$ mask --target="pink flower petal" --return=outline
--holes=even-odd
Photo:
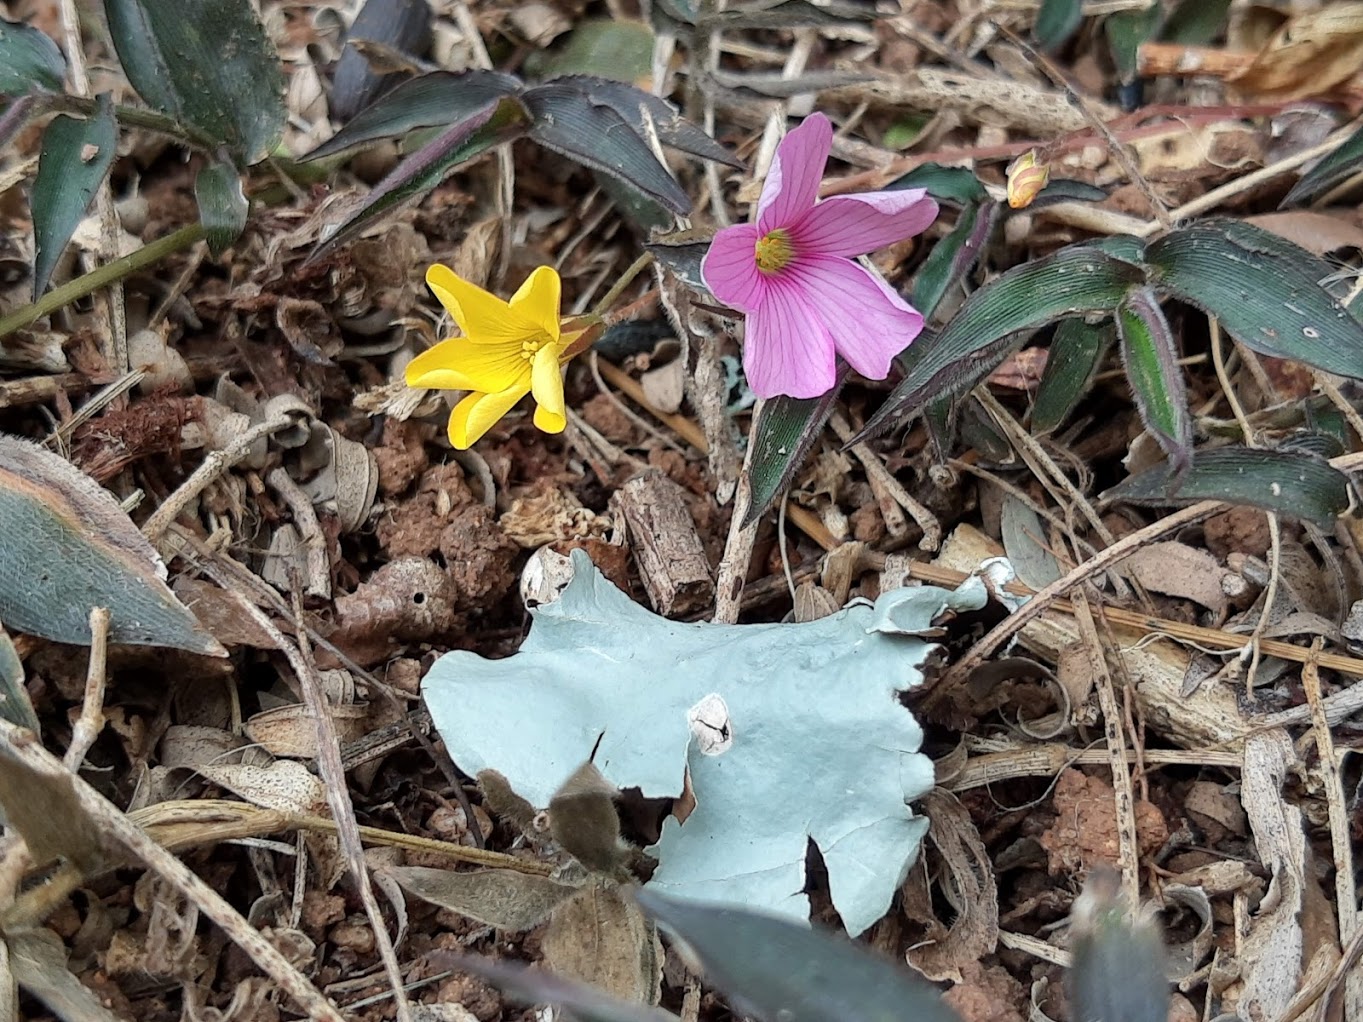
[[[708,288],[716,299],[740,311],[749,312],[761,305],[766,292],[766,282],[756,265],[755,246],[759,236],[757,226],[750,224],[740,224],[719,231],[715,236],[702,262],[702,276]]]
[[[799,253],[846,257],[862,255],[893,244],[920,233],[936,219],[939,207],[921,188],[839,196],[825,200],[806,212],[790,230]]]
[[[792,225],[798,217],[814,205],[825,165],[831,149],[833,130],[828,118],[820,113],[813,113],[786,135],[779,145],[759,199],[757,225],[761,236],[773,230]]]
[[[857,372],[869,379],[883,379],[888,375],[892,359],[909,345],[922,330],[923,317],[877,276],[854,262],[843,258],[817,255],[801,258],[783,274],[798,291],[802,303],[831,337],[834,348]]]
[[[783,395],[801,398],[818,397],[828,392],[836,382],[834,340],[805,302],[800,288],[784,278],[773,278],[768,284],[765,302],[747,316],[743,360],[745,374],[750,388],[758,397],[769,398]]]

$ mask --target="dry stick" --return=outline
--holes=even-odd
[[[295,416],[283,415],[257,424],[243,432],[225,448],[210,452],[199,467],[157,510],[142,527],[143,535],[155,545],[179,515],[206,487],[232,466],[247,456],[257,440],[295,424]]]
[[[1093,670],[1095,686],[1104,720],[1104,731],[1113,786],[1118,838],[1118,853],[1124,890],[1129,904],[1139,905],[1139,847],[1135,813],[1135,799],[1123,733],[1123,718],[1117,703],[1113,681],[1106,662],[1104,646],[1099,637],[1086,595],[1081,588],[1076,590],[1071,600],[1075,618],[1085,639],[1084,648]]]
[[[940,522],[930,510],[912,497],[864,441],[852,446],[852,452],[862,464],[873,488],[883,491],[911,516],[924,533],[918,545],[921,550],[934,552],[940,548],[942,539],[942,530]],[[851,438],[852,432],[850,425],[840,412],[834,412],[829,421],[834,431],[844,443]]]
[[[759,522],[754,521],[744,527],[743,522],[751,505],[751,463],[757,444],[749,444],[737,483],[729,531],[716,577],[714,622],[731,624],[737,622],[740,611],[743,586],[748,571]],[[760,414],[763,401],[759,399],[753,413],[754,422]]]
[[[1327,141],[1292,155],[1212,190],[1170,211],[1168,217],[1176,223],[1201,214],[1220,205],[1225,200],[1292,171],[1306,163],[1332,152],[1349,133],[1337,133]],[[1134,233],[1139,237],[1150,237],[1166,227],[1160,220],[1152,220]]]
[[[1271,620],[1281,574],[1281,535],[1280,524],[1276,513],[1268,512],[1267,519],[1270,536],[1271,552],[1268,583],[1264,595],[1264,605],[1258,620],[1246,643],[1250,651],[1250,662],[1245,675],[1245,695],[1247,700],[1253,701],[1254,682],[1261,660],[1260,642]],[[1235,419],[1241,430],[1245,445],[1250,448],[1258,447],[1252,428],[1235,392],[1227,373],[1223,350],[1223,336],[1217,317],[1209,317],[1213,363],[1221,388]],[[1271,391],[1264,396],[1271,397]]]
[[[170,884],[226,933],[258,966],[314,1020],[345,1022],[339,1013],[294,966],[239,913],[210,886],[173,855],[161,847],[125,815],[78,776],[65,769],[60,762],[38,743],[30,732],[0,718],[0,739],[25,767],[45,776],[68,779],[80,808],[97,824],[103,834],[115,841]]]
[[[1166,205],[1154,190],[1126,148],[1118,141],[1088,100],[1072,88],[1067,79],[1051,61],[1006,26],[995,21],[1000,32],[1021,48],[1054,84],[1065,92],[1105,143],[1111,156],[1118,162],[1130,181],[1138,187],[1150,205],[1158,223],[1165,229],[1170,229],[1174,223]]]
[[[698,426],[685,417],[665,412],[652,405],[640,385],[632,377],[609,362],[601,361],[599,367],[601,374],[614,386],[704,454],[707,450],[704,435]],[[835,549],[842,544],[823,524],[816,515],[804,507],[792,506],[788,512],[791,522],[827,552]]]
[[[306,591],[309,596],[331,598],[331,578],[326,539],[323,533],[312,502],[283,467],[270,470],[266,477],[266,482],[277,491],[290,510],[304,546],[306,561]]]
[[[1054,776],[1071,765],[1112,764],[1113,758],[1110,749],[1089,749],[1078,751],[1066,745],[1046,744],[970,757],[959,772],[942,784],[951,791],[960,792],[1019,777]],[[1213,766],[1237,770],[1243,763],[1243,755],[1239,752],[1166,750],[1144,750],[1141,756],[1147,764]],[[1136,764],[1136,751],[1123,752],[1122,763]]]
[[[96,607],[91,609],[89,616],[91,636],[86,683],[81,712],[73,728],[72,739],[63,760],[63,765],[74,773],[79,770],[87,753],[97,738],[105,723],[103,704],[106,683],[108,639],[110,616],[108,608]]]
[[[390,937],[373,893],[341,761],[339,743],[331,710],[313,666],[303,652],[305,637],[297,645],[283,634],[269,617],[232,585],[225,574],[205,564],[205,571],[234,598],[250,619],[272,640],[288,661],[303,692],[306,705],[316,727],[318,748],[317,763],[337,829],[338,838],[371,925],[390,984],[397,990],[396,1003],[400,1022],[413,1022],[410,1004],[402,992],[403,981]],[[305,636],[301,605],[295,592],[296,629],[300,637]]]
[[[1319,667],[1315,658],[1321,651],[1324,639],[1317,637],[1312,643],[1311,656],[1303,667],[1301,675],[1304,692],[1311,711],[1313,731],[1318,751],[1321,777],[1325,791],[1335,871],[1336,896],[1340,941],[1346,944],[1360,927],[1360,917],[1357,908],[1357,893],[1354,888],[1354,870],[1350,835],[1349,812],[1344,802],[1344,790],[1330,728],[1324,709],[1319,676]]]
[[[1195,523],[1227,509],[1230,504],[1208,500],[1174,512],[1164,518],[1130,534],[1076,567],[1059,579],[1035,593],[1029,602],[990,631],[951,668],[941,684],[959,683],[1005,642],[1054,603],[1067,590],[1128,557],[1141,547],[1187,525]],[[1363,452],[1356,452],[1330,460],[1331,467],[1346,471],[1363,466]],[[1294,715],[1299,711],[1309,712],[1308,708],[1300,707],[1260,720],[1263,726],[1277,726],[1279,718],[1287,718],[1280,723],[1300,722]],[[1302,652],[1289,644],[1276,644],[1272,650],[1265,640],[1260,646],[1276,656],[1282,655],[1277,649],[1290,650],[1289,659],[1301,660]],[[1331,697],[1327,702],[1356,693],[1357,706],[1363,706],[1363,686],[1355,685]],[[1338,700],[1336,707],[1355,704],[1347,700]],[[1320,661],[1322,666],[1331,666],[1323,656]],[[1113,621],[1119,620],[1115,614],[1108,612]],[[1350,657],[1338,659],[1351,664]],[[1359,676],[1355,667],[1348,672]]]

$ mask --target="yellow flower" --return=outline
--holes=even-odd
[[[406,383],[413,387],[471,391],[453,410],[449,423],[449,438],[457,449],[467,449],[526,394],[532,392],[536,403],[534,425],[548,433],[560,433],[567,425],[561,367],[577,350],[570,350],[582,332],[563,333],[559,314],[561,282],[554,268],[539,266],[507,302],[458,276],[447,267],[437,264],[427,269],[426,282],[457,324],[464,336],[445,339],[412,360],[406,368]]]

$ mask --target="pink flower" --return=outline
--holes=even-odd
[[[885,379],[892,361],[922,330],[922,317],[877,275],[858,264],[854,258],[920,233],[936,218],[938,207],[922,188],[839,196],[816,203],[820,181],[832,142],[832,126],[825,115],[815,112],[781,141],[760,196],[756,223],[737,225],[718,231],[702,264],[703,280],[717,299],[745,314],[744,370],[753,393],[765,398],[783,395],[802,398],[822,396],[836,384],[835,356],[840,356],[856,371],[869,379]]]

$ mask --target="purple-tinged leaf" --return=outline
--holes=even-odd
[[[634,127],[611,106],[596,101],[583,89],[577,86],[552,82],[527,90],[521,98],[534,119],[529,134],[538,143],[583,165],[613,176],[630,185],[675,214],[684,215],[691,209],[690,199]]]
[[[999,203],[990,201],[985,203],[971,204],[963,208],[952,231],[932,248],[919,271],[913,286],[911,302],[928,321],[931,317],[951,285],[959,285],[974,266],[997,221],[1000,209]]]
[[[518,100],[509,97],[493,101],[481,111],[450,127],[405,160],[373,188],[359,208],[344,220],[305,260],[305,265],[313,262],[329,251],[353,239],[378,219],[410,200],[415,200],[433,188],[460,164],[495,146],[509,141],[525,133],[530,118]]]
[[[1176,472],[1187,468],[1192,450],[1192,429],[1186,385],[1178,359],[1177,345],[1152,288],[1147,286],[1130,292],[1115,311],[1123,363],[1143,423],[1167,455]]]
[[[330,112],[336,120],[347,121],[378,96],[392,89],[404,80],[400,75],[375,73],[356,43],[373,42],[390,47],[400,53],[421,58],[429,48],[431,40],[431,8],[427,0],[366,0],[352,23],[333,78]]]
[[[909,419],[929,401],[968,389],[987,373],[1030,331],[1068,316],[1113,311],[1129,291],[1145,283],[1142,268],[1085,244],[1066,247],[1047,257],[1015,267],[971,295],[935,339],[918,341],[897,358],[906,375],[854,441],[875,435]]]
[[[520,80],[511,75],[486,70],[471,70],[462,72],[435,72],[405,81],[361,111],[331,138],[300,159],[304,162],[319,159],[358,148],[382,140],[401,136],[417,129],[459,124],[492,106],[496,101],[517,94],[521,88]]]

